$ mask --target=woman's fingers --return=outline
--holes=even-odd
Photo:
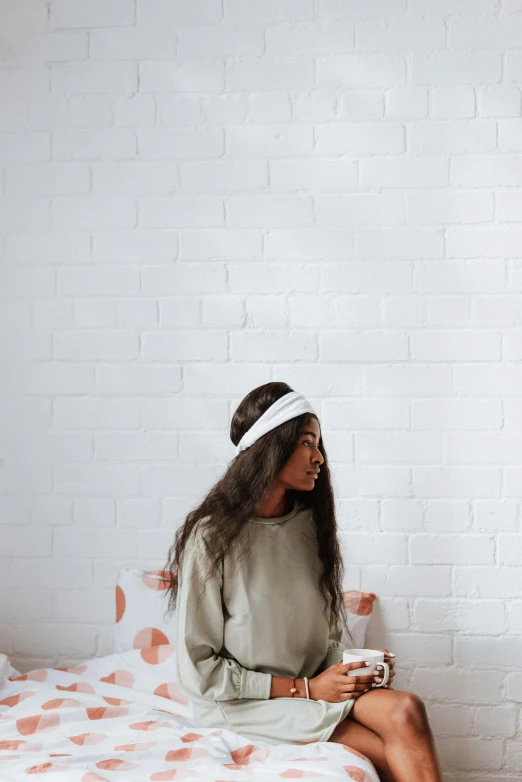
[[[346,681],[351,682],[364,682],[369,681],[369,682],[373,681],[374,675],[373,673],[369,673],[365,674],[356,674],[352,675],[348,674],[340,674],[338,678],[340,683],[346,683]]]
[[[395,667],[394,659],[389,657],[387,654],[388,650],[380,650],[385,652],[385,658],[384,662],[388,663],[389,669],[389,676],[388,683],[392,683],[391,682],[395,674],[394,666]],[[382,670],[376,672],[376,682],[382,681]]]
[[[385,658],[385,662],[387,662],[389,667],[389,674],[388,681],[385,687],[387,687],[391,684],[395,674],[394,665],[393,659],[389,658]],[[376,668],[374,679],[377,684],[381,683],[383,679],[383,670],[382,666],[379,670],[379,663]]]
[[[383,676],[383,673],[384,669],[377,666],[374,676],[374,680],[378,681],[382,680]],[[395,674],[395,672],[392,666],[390,664],[389,669],[389,680],[391,680]]]
[[[357,680],[352,682],[341,681],[342,691],[346,693],[351,692],[359,692],[372,688],[373,676],[367,676],[357,677]],[[349,678],[355,679],[355,677],[351,677]]]

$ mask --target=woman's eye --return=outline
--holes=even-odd
[[[312,445],[311,441],[304,441],[303,444],[307,444]]]

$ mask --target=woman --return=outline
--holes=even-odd
[[[348,670],[360,667],[360,663],[342,664],[341,633],[347,628],[343,598],[343,570],[329,469],[317,416],[309,402],[283,382],[270,382],[251,391],[238,406],[231,423],[231,437],[237,452],[224,475],[177,531],[165,568],[171,572],[168,611],[177,607],[177,671],[179,687],[192,702],[197,726],[228,728],[250,739],[273,743],[305,743],[328,740],[346,744],[369,757],[385,782],[442,781],[424,704],[415,694],[387,689],[372,689],[373,675],[346,676]],[[387,650],[382,650],[390,667],[389,684],[394,678],[394,663]]]

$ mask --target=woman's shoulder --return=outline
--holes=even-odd
[[[207,525],[208,525],[212,518],[212,516],[210,515],[206,515],[197,520],[196,525],[195,523],[194,530],[202,529],[203,531]]]
[[[190,554],[192,557],[207,553],[206,552],[204,543],[205,537],[205,531],[211,518],[210,516],[206,516],[200,518],[193,524],[185,541],[184,549],[184,553]]]
[[[197,520],[192,528],[188,541],[193,545],[201,545],[205,537],[205,533],[209,526],[211,520],[211,516],[204,516]]]
[[[201,573],[205,572],[209,565],[211,558],[209,550],[206,543],[205,532],[205,528],[210,517],[202,517],[193,525],[187,538],[180,558],[180,572]]]

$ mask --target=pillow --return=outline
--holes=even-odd
[[[164,644],[176,644],[176,611],[165,620],[163,616],[167,608],[167,596],[166,592],[171,577],[168,571],[123,568],[119,575],[116,587],[116,622],[114,630],[114,653]],[[368,622],[371,615],[376,594],[347,589],[343,594],[347,613],[347,621],[350,637],[343,628],[342,642],[346,648],[359,648],[364,647]]]
[[[114,629],[114,641],[113,652],[116,653],[166,644],[176,644],[176,616],[175,612],[165,619],[164,615],[167,608],[167,590],[171,577],[169,571],[153,570],[144,570],[133,568],[123,568],[120,572],[116,586],[116,621]]]
[[[21,675],[19,671],[14,668],[11,664],[10,659],[6,654],[0,652],[0,690],[6,685],[8,679],[12,679]]]
[[[348,636],[343,624],[343,632],[341,638],[342,644],[347,648],[364,648],[366,644],[367,627],[373,610],[373,603],[377,597],[376,593],[363,592],[356,590],[346,590],[343,594],[344,603],[347,613],[347,623],[350,636]]]

